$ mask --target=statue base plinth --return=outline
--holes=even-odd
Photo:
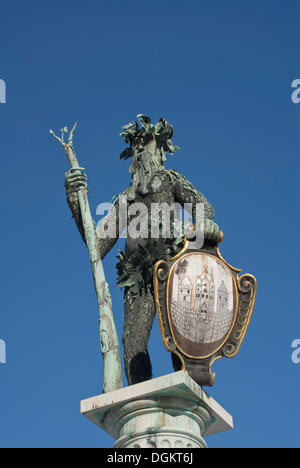
[[[116,440],[114,448],[200,448],[207,447],[203,437],[233,428],[232,417],[213,399],[183,371],[171,374],[87,399],[81,402],[81,413],[110,435]]]

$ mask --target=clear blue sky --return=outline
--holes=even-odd
[[[87,253],[69,213],[64,194],[64,173],[69,167],[62,150],[49,134],[49,127],[57,130],[78,120],[75,149],[90,179],[90,205],[94,215],[98,202],[109,201],[129,184],[128,161],[120,163],[119,154],[125,147],[119,135],[121,126],[144,112],[155,120],[163,116],[175,126],[174,143],[182,147],[166,164],[181,172],[203,192],[215,207],[216,221],[224,232],[223,255],[231,264],[255,275],[258,281],[258,294],[252,322],[239,355],[231,360],[218,360],[214,366],[217,376],[216,385],[208,392],[234,416],[235,430],[206,439],[210,447],[299,447],[300,425],[299,396],[300,366],[291,362],[291,342],[300,336],[299,279],[299,106],[291,102],[291,81],[300,77],[299,54],[299,2],[294,0],[208,1],[199,0],[127,1],[60,1],[44,2],[28,0],[1,3],[0,76],[7,83],[7,104],[0,104],[1,204],[1,296],[0,337],[7,343],[7,365],[0,365],[0,445],[7,447],[111,447],[113,441],[79,413],[79,401],[101,393],[102,364],[98,338],[98,312]],[[122,293],[116,285],[116,247],[105,259],[104,266],[110,286],[119,335],[122,328]],[[155,377],[172,372],[170,355],[164,350],[156,322],[151,338],[150,347]]]

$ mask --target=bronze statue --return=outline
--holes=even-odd
[[[172,144],[173,127],[163,118],[153,125],[149,117],[139,114],[138,119],[141,126],[134,122],[124,126],[121,134],[129,146],[121,154],[120,159],[132,158],[130,169],[132,175],[129,187],[116,198],[112,211],[106,216],[101,225],[101,236],[98,229],[97,249],[102,260],[115,244],[122,231],[127,228],[127,238],[124,252],[120,253],[117,267],[119,278],[118,285],[124,288],[124,324],[123,337],[125,368],[128,383],[133,384],[152,378],[152,368],[147,345],[155,313],[155,304],[153,286],[153,268],[156,261],[175,254],[181,250],[183,237],[177,235],[175,227],[176,219],[171,216],[171,224],[170,235],[164,236],[161,219],[153,215],[151,208],[160,204],[174,205],[184,207],[185,203],[192,206],[191,214],[194,224],[196,224],[196,205],[201,203],[204,208],[204,238],[206,243],[216,245],[220,239],[220,230],[213,220],[215,211],[203,195],[182,175],[176,171],[165,169],[166,153],[173,154],[178,148]],[[77,192],[87,187],[87,176],[79,166],[66,173],[65,180],[67,200],[83,240],[86,241]],[[147,208],[147,216],[139,216],[140,236],[131,235],[130,224],[136,217],[139,205]],[[102,235],[106,232],[107,236]]]

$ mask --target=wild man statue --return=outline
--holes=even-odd
[[[115,244],[118,238],[126,229],[126,239],[125,250],[120,253],[117,267],[119,279],[118,284],[124,288],[124,323],[123,336],[125,371],[129,385],[151,379],[152,375],[152,367],[147,348],[148,341],[155,313],[155,304],[153,286],[153,266],[157,260],[174,255],[182,249],[183,239],[176,229],[176,216],[169,216],[170,229],[166,229],[163,214],[159,217],[154,209],[159,206],[170,207],[192,207],[191,212],[193,224],[197,225],[196,214],[196,205],[203,206],[203,227],[204,241],[216,245],[220,236],[219,227],[213,222],[214,210],[203,195],[182,175],[176,171],[165,169],[166,154],[180,149],[172,144],[173,128],[166,120],[161,118],[154,126],[149,117],[139,114],[138,117],[141,127],[135,122],[125,125],[121,134],[129,146],[120,155],[121,159],[133,158],[129,171],[132,175],[130,186],[116,198],[112,209],[97,229],[99,253],[102,260]],[[80,168],[66,173],[65,184],[68,203],[84,241],[85,237],[78,200],[78,191],[87,185],[87,176]]]

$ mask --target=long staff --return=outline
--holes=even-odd
[[[94,282],[98,301],[100,322],[100,334],[101,350],[104,362],[103,391],[104,393],[116,390],[123,386],[122,379],[121,355],[116,328],[114,323],[111,299],[107,282],[106,281],[102,263],[97,245],[98,243],[95,224],[91,215],[90,209],[87,197],[87,189],[83,187],[78,190],[78,197],[82,220],[86,242],[92,267]],[[72,170],[76,170],[80,169],[76,154],[73,145],[73,136],[78,122],[76,122],[69,134],[68,141],[64,142],[64,134],[69,131],[66,127],[62,129],[62,134],[61,138],[56,136],[52,129],[50,132],[63,146]]]

